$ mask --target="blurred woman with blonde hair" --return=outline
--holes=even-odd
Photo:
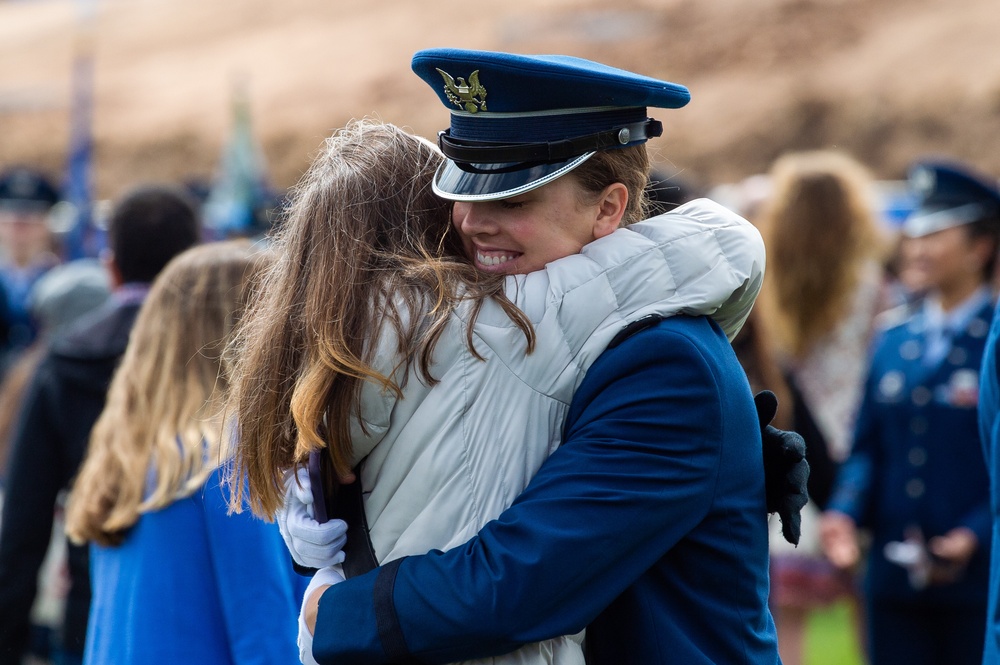
[[[860,399],[877,315],[890,306],[890,294],[883,264],[885,245],[877,219],[872,179],[865,167],[849,155],[836,151],[814,151],[785,154],[775,162],[770,172],[772,189],[758,220],[768,253],[768,269],[759,303],[760,322],[785,377],[792,400],[784,405],[785,416],[806,439],[811,472],[809,487],[811,502],[803,511],[802,542],[794,551],[772,534],[771,601],[778,630],[780,650],[784,662],[793,665],[802,661],[802,640],[808,611],[847,594],[854,595],[852,580],[836,573],[819,551],[817,511],[825,507],[837,464],[847,456],[854,419]]]
[[[228,389],[223,357],[233,328],[251,296],[253,280],[270,258],[243,240],[194,247],[174,259],[156,280],[140,312],[122,363],[112,382],[106,406],[94,428],[87,455],[68,502],[67,532],[76,543],[91,541],[93,598],[85,654],[86,663],[296,663],[295,626],[304,580],[294,573],[277,528],[245,515],[228,516],[228,498],[219,465],[228,455],[223,449],[222,407]]]

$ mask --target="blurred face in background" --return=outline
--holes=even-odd
[[[957,297],[970,294],[984,282],[983,269],[993,249],[993,242],[985,237],[972,237],[967,226],[957,226],[914,238],[906,238],[901,249],[903,261],[901,276],[907,284],[917,285],[923,290],[938,292],[946,297],[953,294]]]
[[[38,256],[51,251],[51,233],[47,224],[48,209],[44,207],[35,208],[29,207],[0,205],[0,249],[10,262],[19,267],[29,266]]]
[[[927,289],[926,278],[926,271],[914,261],[914,239],[903,235],[899,240],[898,252],[899,272],[899,279],[903,286],[909,293],[918,294],[925,293]]]

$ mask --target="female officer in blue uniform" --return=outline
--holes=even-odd
[[[448,552],[400,559],[326,589],[319,602],[312,653],[319,663],[448,662],[508,653],[523,644],[587,629],[588,662],[598,665],[677,663],[779,663],[774,625],[767,607],[767,528],[760,427],[747,380],[723,333],[706,317],[676,316],[624,331],[590,368],[571,401],[562,443],[512,506],[465,545]],[[436,49],[415,54],[413,67],[452,112],[451,128],[439,138],[446,159],[435,179],[435,191],[444,198],[461,202],[464,216],[512,205],[533,209],[524,196],[564,176],[598,152],[639,145],[660,133],[660,123],[647,117],[645,107],[674,108],[688,101],[684,88],[575,58]],[[536,212],[532,224],[560,222]]]
[[[856,527],[870,528],[873,539],[867,565],[867,593],[872,663],[978,663],[982,652],[990,546],[989,483],[980,445],[977,418],[979,370],[995,302],[989,283],[996,257],[1000,201],[996,188],[952,164],[922,163],[911,170],[910,181],[919,198],[919,207],[903,226],[912,248],[913,269],[921,271],[930,290],[922,309],[906,321],[884,330],[876,346],[856,427],[852,453],[841,470],[821,531],[826,551],[833,564],[848,568],[857,562]]]

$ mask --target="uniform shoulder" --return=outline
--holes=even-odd
[[[664,318],[655,315],[637,321],[623,329],[610,345],[604,355],[613,355],[620,359],[631,356],[650,359],[675,359],[682,356],[697,355],[709,360],[725,352],[729,345],[725,335],[713,320],[705,316],[678,315]]]
[[[874,328],[876,332],[883,335],[903,328],[916,314],[917,308],[912,304],[907,303],[893,307],[878,314],[874,320]]]

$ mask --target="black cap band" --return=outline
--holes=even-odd
[[[467,141],[452,137],[448,131],[439,132],[439,146],[446,157],[458,163],[492,164],[547,163],[562,161],[594,151],[624,147],[631,143],[641,142],[662,135],[662,124],[656,120],[648,118],[642,121],[579,137],[555,141],[518,144],[491,144],[480,141]]]

